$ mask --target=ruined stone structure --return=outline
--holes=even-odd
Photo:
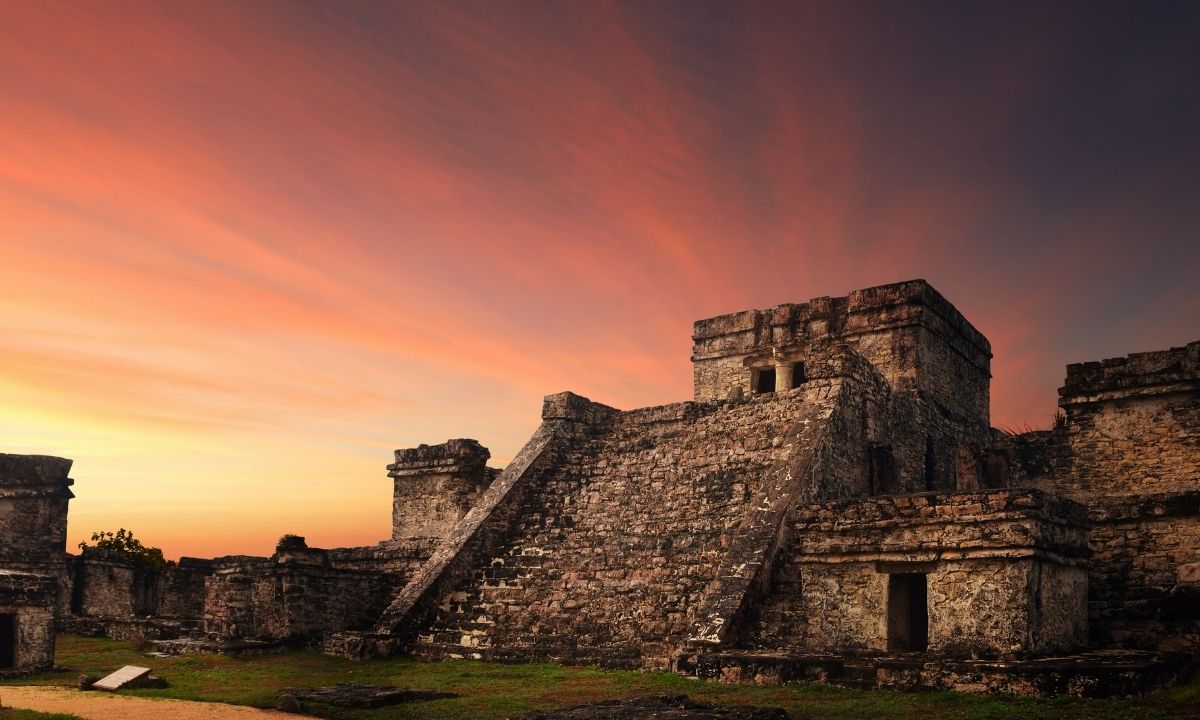
[[[68,502],[73,496],[70,487],[74,482],[68,476],[73,461],[55,457],[0,454],[0,557],[0,673],[47,671],[53,664],[55,619],[70,591],[71,575],[65,550]]]
[[[1200,653],[1200,345],[1069,367],[1055,429],[1012,436],[989,427],[990,344],[950,303],[922,280],[697,321],[694,330],[694,400],[624,412],[567,392],[545,398],[540,427],[503,471],[487,467],[488,451],[473,439],[397,451],[387,473],[394,483],[393,537],[373,547],[322,550],[287,537],[272,557],[189,560],[151,576],[124,571],[117,558],[86,554],[75,561],[74,617],[110,634],[155,636],[186,633],[215,642],[306,642],[352,658],[397,652],[430,659],[454,657],[595,663],[606,666],[667,668],[707,677],[765,681],[794,679],[1024,692],[1133,691],[1175,667],[1153,652]],[[1086,652],[1125,651],[1108,667]],[[1082,654],[1083,660],[1047,665],[1047,657]]]

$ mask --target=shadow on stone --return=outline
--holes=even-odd
[[[336,685],[316,688],[285,688],[281,690],[277,708],[283,710],[285,705],[292,707],[294,702],[298,708],[298,701],[311,702],[346,708],[376,708],[394,704],[425,701],[456,697],[454,693],[439,692],[431,689],[411,688],[403,688],[355,683],[340,683]]]
[[[680,694],[622,700],[616,700],[572,706],[549,712],[535,712],[519,716],[516,720],[648,720],[652,718],[656,720],[788,720],[789,716],[783,708],[762,708],[747,706],[722,706],[690,700],[686,695]]]

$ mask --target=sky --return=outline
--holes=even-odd
[[[936,286],[993,343],[992,423],[1015,428],[1049,425],[1066,364],[1181,345],[1200,337],[1200,2],[536,2],[524,0],[473,2],[6,2],[0,3],[0,451],[74,458],[68,546],[121,526],[168,555],[270,554],[279,535],[296,532],[320,547],[372,544],[390,535],[392,450],[461,436],[479,439],[502,467],[537,428],[542,396],[566,389],[623,409],[690,399],[693,320],[920,277]]]

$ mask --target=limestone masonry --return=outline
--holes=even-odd
[[[69,460],[0,455],[0,529],[11,542],[1,549],[0,642],[16,648],[8,667],[45,666],[48,616],[74,631],[174,641],[163,647],[220,647],[287,642],[354,657],[401,653],[417,657],[561,662],[666,669],[729,681],[820,680],[860,685],[1094,694],[1132,692],[1169,679],[1200,653],[1200,344],[1068,367],[1055,428],[1014,436],[989,427],[990,344],[949,302],[922,280],[699,320],[693,331],[694,400],[624,412],[567,392],[545,398],[540,427],[503,471],[486,466],[490,452],[473,439],[397,451],[387,473],[394,483],[393,537],[373,547],[320,550],[289,536],[270,558],[183,559],[178,566],[153,570],[96,550],[69,557],[63,549]]]

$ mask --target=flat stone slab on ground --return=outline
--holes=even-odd
[[[96,689],[111,691],[115,691],[147,676],[151,673],[151,668],[127,665],[106,676],[91,686]]]
[[[334,686],[314,688],[285,688],[279,692],[281,696],[292,696],[298,700],[322,703],[339,707],[358,708],[375,708],[400,703],[426,701],[445,698],[458,697],[453,693],[439,692],[433,689],[405,688],[355,683],[340,683]]]
[[[751,720],[788,720],[789,716],[783,708],[764,708],[745,706],[723,706],[689,700],[686,695],[668,695],[664,696],[609,701],[573,706],[553,711],[528,713],[520,716],[515,720]]]

